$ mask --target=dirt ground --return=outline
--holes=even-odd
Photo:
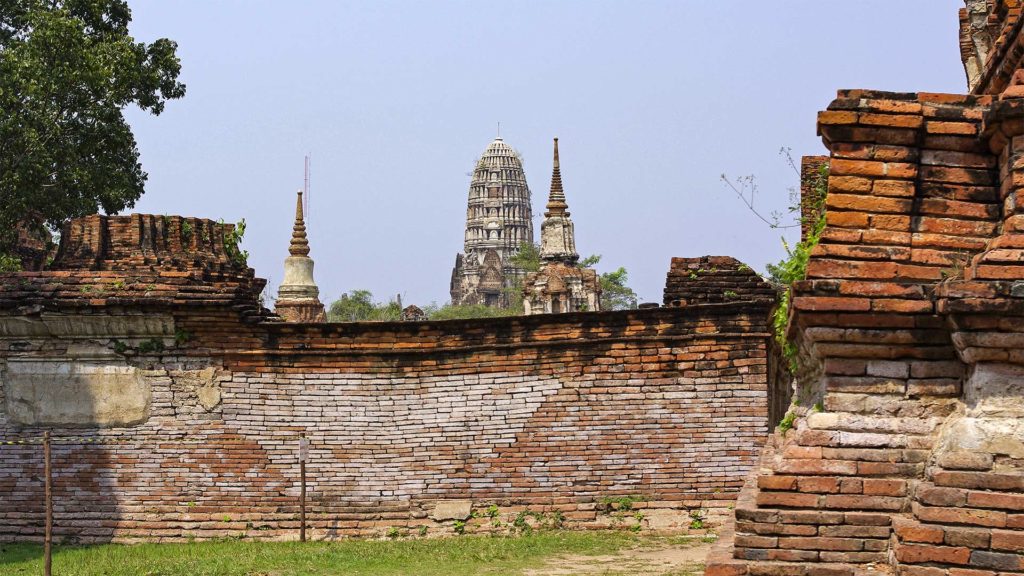
[[[699,576],[703,574],[704,560],[713,544],[700,539],[664,538],[646,542],[640,546],[622,550],[615,554],[596,556],[570,555],[552,558],[543,568],[524,571],[523,576],[624,576],[628,575],[673,576]]]

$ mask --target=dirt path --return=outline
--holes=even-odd
[[[595,556],[573,555],[554,557],[544,567],[525,571],[522,576],[622,576],[631,575],[670,576],[699,576],[703,574],[704,560],[713,544],[698,539],[665,538],[646,542],[640,546],[622,550],[614,554]]]

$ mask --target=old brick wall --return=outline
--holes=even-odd
[[[775,434],[738,500],[734,534],[716,550],[706,570],[710,575],[815,574],[843,575],[893,573],[920,576],[991,576],[1024,572],[1024,517],[1019,497],[1024,485],[1024,436],[1020,424],[1024,411],[1024,357],[1020,355],[1023,285],[1017,170],[1023,106],[1013,97],[906,94],[845,90],[819,117],[819,130],[831,153],[825,231],[809,262],[806,281],[796,283],[788,335],[799,345],[802,371],[793,429]]]
[[[575,527],[686,528],[692,508],[723,510],[734,500],[767,432],[767,302],[746,299],[725,304],[605,313],[582,313],[465,321],[344,324],[293,324],[276,321],[253,302],[261,284],[244,268],[219,255],[216,227],[206,231],[207,246],[179,242],[182,219],[143,216],[76,222],[52,271],[3,275],[0,286],[0,439],[35,437],[48,428],[57,437],[76,437],[55,445],[57,535],[85,540],[177,539],[245,535],[258,538],[297,537],[298,436],[309,438],[310,527],[314,538],[383,533],[390,529],[452,533],[454,520],[467,518],[466,500],[480,513],[493,503],[499,507],[500,529],[487,516],[469,520],[468,530],[506,529],[520,511],[532,510]],[[41,457],[39,445],[0,445],[0,540],[23,539],[41,535]],[[640,517],[607,509],[609,499],[639,496]],[[112,380],[145,393],[145,403],[109,387]]]

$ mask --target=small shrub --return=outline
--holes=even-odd
[[[176,346],[181,346],[191,341],[192,337],[191,333],[188,331],[180,328],[175,330],[175,335],[174,340]]]
[[[465,533],[466,522],[463,520],[455,520],[453,527],[455,533],[461,535]]]
[[[22,270],[21,262],[20,258],[12,254],[0,254],[0,272],[17,272]]]
[[[223,243],[225,251],[231,260],[236,264],[243,267],[247,266],[247,262],[249,255],[248,251],[240,249],[240,245],[244,237],[246,229],[246,222],[244,218],[235,224],[233,228],[224,238]],[[219,221],[223,224],[223,220]]]
[[[793,426],[796,417],[796,413],[792,411],[789,411],[780,422],[778,425],[778,428],[784,436]]]
[[[689,516],[691,517],[691,521],[689,527],[694,530],[701,529],[705,528],[704,517],[704,511],[696,509],[690,511]]]
[[[155,338],[141,342],[138,346],[137,349],[140,354],[161,353],[166,349],[162,340]]]

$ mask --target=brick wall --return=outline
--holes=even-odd
[[[690,509],[725,510],[734,500],[763,443],[767,428],[767,302],[748,299],[725,304],[604,313],[582,313],[463,321],[292,325],[258,311],[251,272],[217,256],[218,247],[176,244],[182,219],[169,218],[168,234],[152,228],[164,222],[146,216],[75,222],[54,271],[0,275],[0,439],[35,436],[48,428],[58,437],[90,438],[55,445],[57,535],[85,540],[179,539],[245,535],[260,538],[297,537],[298,439],[304,433],[311,443],[308,464],[311,536],[317,538],[384,533],[389,529],[451,533],[454,521],[497,504],[503,526],[494,529],[491,517],[469,519],[468,530],[505,530],[520,511],[532,510],[573,527],[627,527],[639,521],[635,515],[609,509],[608,500],[631,495],[644,527],[687,529]],[[41,453],[37,445],[0,445],[0,540],[38,538],[41,533]],[[146,403],[105,387],[114,375],[144,392]],[[95,414],[96,422],[81,422],[82,415]],[[149,246],[143,256],[131,246]]]
[[[1014,97],[907,94],[846,90],[819,117],[819,130],[831,153],[825,231],[809,262],[806,281],[796,283],[788,334],[800,347],[799,396],[792,430],[775,433],[737,503],[733,536],[723,541],[708,563],[708,575],[815,574],[845,575],[891,573],[919,576],[989,576],[1024,572],[1024,519],[1019,502],[1024,483],[1022,418],[1024,414],[1024,357],[1019,351],[1024,322],[1021,217],[1016,197],[1024,104]]]
[[[763,279],[747,265],[729,256],[705,256],[694,258],[673,258],[668,272],[664,294],[664,306],[682,306],[750,300],[772,304],[776,297],[776,289]]]

